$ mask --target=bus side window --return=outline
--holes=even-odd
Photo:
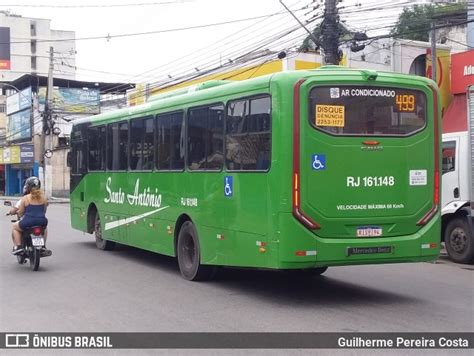
[[[187,153],[187,165],[190,170],[206,169],[206,141],[208,121],[208,112],[207,108],[197,108],[189,110],[187,125],[188,128],[187,133],[188,152]]]
[[[223,116],[224,108],[222,104],[218,104],[207,107],[190,108],[187,123],[188,127],[187,134],[188,149],[187,156],[187,164],[190,170],[218,170],[222,169],[223,161],[223,143],[224,121]]]
[[[131,120],[130,129],[130,170],[142,170],[142,164],[143,136],[143,127],[144,119],[135,119]]]
[[[119,155],[120,159],[119,164],[119,169],[122,170],[127,170],[128,166],[128,139],[129,141],[128,134],[128,122],[123,122],[119,124],[119,130],[120,134],[119,141]]]
[[[156,157],[156,166],[158,170],[182,170],[184,167],[184,151],[183,147],[184,143],[184,138],[182,137],[184,133],[183,116],[183,112],[177,112],[173,113],[161,114],[157,116],[156,145],[155,153]]]
[[[129,159],[130,165],[130,170],[153,170],[154,152],[154,117],[144,117],[146,118],[133,119],[130,123],[130,145],[129,149],[130,153]]]
[[[128,122],[122,122],[118,123],[111,124],[107,126],[107,168],[110,170],[126,170],[128,166]]]
[[[271,98],[268,96],[260,97],[230,102],[227,107],[226,130],[226,166],[228,170],[237,170],[266,171],[270,168],[271,154]]]
[[[71,172],[73,175],[77,175],[85,173],[87,171],[85,151],[86,151],[86,141],[72,141],[72,147]]]
[[[101,171],[105,169],[105,131],[105,126],[101,126],[99,127],[92,127],[88,129],[88,167],[89,171]]]
[[[154,151],[155,153],[154,144],[155,146],[154,139],[154,134],[155,128],[154,124],[155,122],[153,117],[150,117],[144,120],[143,140],[142,159],[142,170],[152,170],[154,163]]]

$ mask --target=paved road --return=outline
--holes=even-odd
[[[474,272],[472,266],[456,265],[443,258],[436,264],[427,263],[395,265],[342,267],[329,269],[322,278],[293,278],[281,273],[245,270],[224,270],[215,281],[203,283],[188,282],[181,278],[174,259],[131,248],[123,247],[115,251],[105,252],[97,249],[91,236],[71,229],[69,225],[69,212],[67,204],[56,204],[49,207],[50,239],[48,245],[54,252],[53,256],[41,261],[40,271],[34,273],[29,270],[28,265],[20,266],[11,254],[10,223],[7,217],[0,217],[1,238],[0,243],[0,331],[83,331],[344,331],[474,331]]]

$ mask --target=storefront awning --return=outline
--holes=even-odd
[[[466,94],[456,94],[448,107],[445,112],[443,117],[442,122],[443,133],[447,133],[467,131],[467,109]]]

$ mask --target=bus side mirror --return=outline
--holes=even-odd
[[[71,153],[70,151],[67,153],[66,162],[67,167],[71,167]]]

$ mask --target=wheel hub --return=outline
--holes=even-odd
[[[459,228],[456,228],[451,232],[450,245],[455,252],[460,253],[466,248],[467,241],[467,237],[463,229]]]

